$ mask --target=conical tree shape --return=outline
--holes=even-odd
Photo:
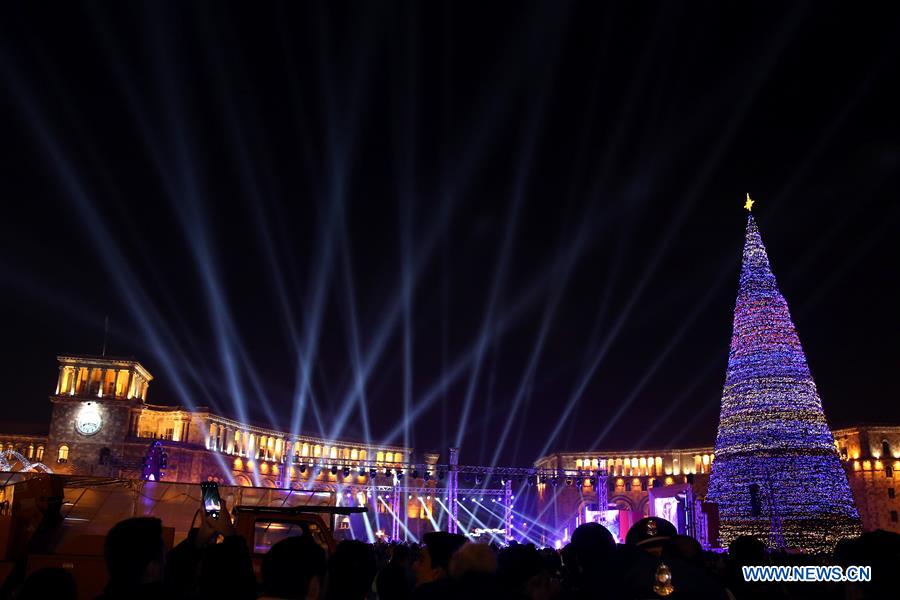
[[[748,217],[739,290],[734,313],[733,332],[707,499],[719,503],[721,543],[726,546],[739,535],[753,535],[773,546],[794,546],[810,552],[829,552],[840,539],[860,534],[859,518],[844,470],[786,302],[779,290],[753,215]]]

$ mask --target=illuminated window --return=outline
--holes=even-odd
[[[128,375],[128,370],[120,370],[116,376],[115,385],[115,397],[124,397],[127,391]]]
[[[44,446],[38,446],[37,449],[36,453],[36,457],[35,457],[37,461],[41,461],[43,460],[44,450]]]
[[[116,381],[117,371],[115,370],[109,369],[104,372],[103,378],[103,396],[112,396],[116,395]]]
[[[66,445],[60,445],[58,452],[58,456],[57,463],[66,463],[68,459],[69,451],[69,447]]]
[[[29,444],[27,452],[27,457],[30,459],[34,458],[34,446],[33,444]]]

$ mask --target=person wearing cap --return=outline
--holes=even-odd
[[[626,597],[641,598],[663,597],[672,599],[687,598],[698,600],[725,600],[729,597],[723,586],[702,569],[686,561],[670,548],[670,540],[679,536],[676,527],[667,520],[656,517],[647,517],[635,523],[626,535],[626,542],[622,550],[628,556],[625,561],[631,564],[623,576],[626,582]]]
[[[661,556],[664,543],[679,534],[673,524],[664,519],[656,517],[646,517],[633,525],[626,535],[626,544],[637,547],[655,556]]]

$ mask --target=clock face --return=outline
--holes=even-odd
[[[91,402],[87,402],[82,407],[76,417],[75,422],[76,430],[83,435],[88,436],[96,434],[102,428],[102,418],[96,405]]]

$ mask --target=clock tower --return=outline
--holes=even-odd
[[[65,355],[59,357],[59,376],[55,391],[50,398],[53,405],[49,436],[44,461],[54,472],[103,476],[116,476],[121,468],[130,466],[126,456],[127,442],[136,435],[139,416],[145,404],[151,375],[140,363],[133,359],[102,356]]]

